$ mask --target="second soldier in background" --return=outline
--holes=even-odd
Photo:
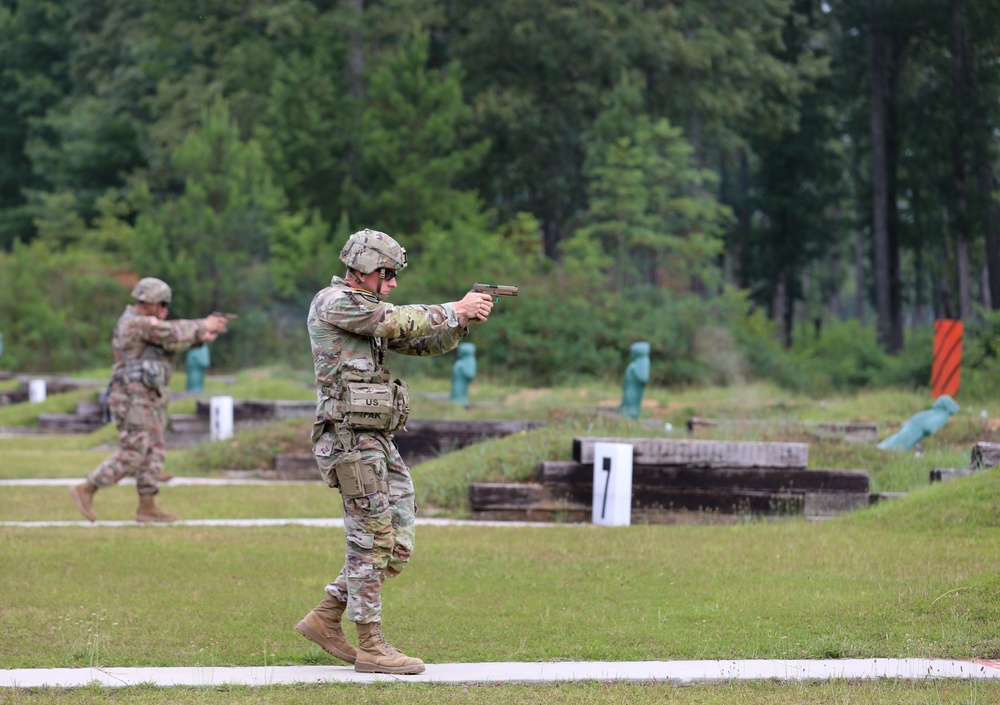
[[[139,499],[136,520],[140,522],[172,522],[179,517],[158,507],[155,501],[165,460],[165,432],[170,391],[169,385],[177,355],[190,347],[214,341],[219,334],[226,332],[227,318],[214,314],[202,319],[166,321],[173,292],[163,280],[147,276],[136,284],[131,293],[137,303],[127,306],[116,326],[112,340],[115,358],[107,402],[112,418],[119,431],[119,449],[90,474],[85,482],[71,488],[70,494],[82,514],[91,521],[98,521],[93,506],[94,495],[99,489],[113,486],[125,477],[135,477]]]

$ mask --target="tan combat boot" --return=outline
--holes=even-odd
[[[81,513],[91,522],[95,522],[99,519],[93,509],[93,497],[99,487],[86,481],[69,489],[69,493]]]
[[[136,516],[136,521],[141,523],[160,522],[172,522],[178,520],[178,516],[163,510],[156,506],[155,501],[155,496],[151,494],[143,494],[139,496],[139,505]]]
[[[387,643],[381,631],[381,623],[375,622],[366,624],[358,623],[357,627],[359,642],[355,664],[356,672],[395,674],[417,674],[425,671],[425,665],[420,659],[409,657]]]
[[[296,630],[306,638],[322,647],[328,653],[341,660],[354,664],[356,660],[356,649],[347,640],[341,625],[342,616],[347,607],[346,603],[341,603],[327,593],[321,603],[301,620],[296,626]]]

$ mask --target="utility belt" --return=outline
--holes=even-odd
[[[357,434],[375,431],[390,433],[404,427],[410,411],[408,386],[398,379],[386,384],[367,381],[343,381],[336,390],[322,387],[322,392],[334,400],[333,414],[313,425],[314,454],[330,456],[337,452],[332,445],[333,439],[324,433],[331,431],[336,438],[338,447],[346,449],[332,466],[323,469],[323,475],[329,486],[339,488],[344,498],[358,498],[376,493],[388,493],[385,463],[374,461],[362,462],[364,455],[355,447]]]

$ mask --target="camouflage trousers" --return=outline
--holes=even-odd
[[[87,478],[90,483],[100,488],[113,486],[125,477],[135,477],[138,494],[157,494],[159,487],[159,479],[165,463],[165,432],[167,405],[156,395],[144,390],[139,392],[127,391],[112,391],[109,397],[109,411],[119,431],[119,449],[99,465]]]
[[[388,493],[379,492],[359,498],[342,498],[346,543],[345,564],[338,577],[327,585],[326,591],[338,601],[347,603],[346,617],[349,621],[364,623],[381,622],[381,588],[386,579],[398,575],[409,561],[414,547],[416,510],[412,478],[393,441],[373,434],[367,434],[358,439],[354,447],[361,452],[361,462],[375,469],[376,477],[387,479]],[[316,447],[316,458],[324,478],[330,482],[334,462],[339,459],[339,454],[320,455],[324,446],[329,447],[336,440],[332,433],[324,433]]]

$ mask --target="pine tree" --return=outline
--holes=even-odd
[[[273,184],[258,143],[242,141],[225,103],[218,100],[204,113],[203,120],[172,153],[171,161],[175,178],[184,183],[183,192],[177,196],[153,194],[146,182],[139,181],[131,197],[138,214],[135,228],[137,269],[145,276],[159,276],[175,287],[174,310],[186,316],[202,315],[215,308],[243,308],[252,303],[265,305],[268,289],[265,264],[286,198]]]

